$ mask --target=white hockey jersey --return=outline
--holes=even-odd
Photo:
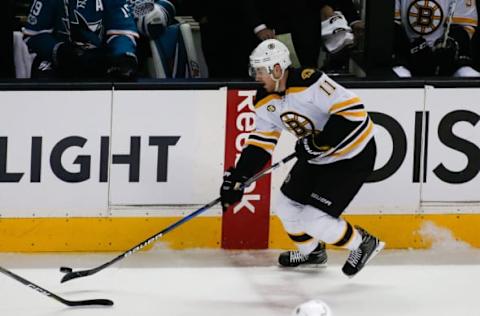
[[[477,12],[475,0],[396,0],[395,7],[395,21],[402,24],[410,40],[422,36],[431,47],[433,43],[444,35],[449,16],[452,16],[452,24],[462,25],[468,31],[470,35],[473,35],[478,22]]]
[[[255,105],[256,111],[256,128],[249,136],[245,144],[257,146],[262,148],[271,154],[280,136],[282,130],[287,130],[299,138],[313,132],[320,133],[328,133],[332,135],[342,135],[334,143],[324,148],[323,154],[309,162],[317,164],[326,164],[353,157],[362,151],[374,134],[374,125],[364,107],[360,98],[334,81],[321,71],[308,69],[290,69],[288,74],[286,94],[268,93],[263,89],[258,91]],[[342,118],[334,124],[326,124],[332,116],[338,116]],[[331,130],[326,130],[326,125]]]

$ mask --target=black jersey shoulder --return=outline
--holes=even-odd
[[[272,93],[267,92],[264,88],[259,88],[256,93],[255,100],[254,105],[255,103],[255,108],[258,108],[265,104],[265,102],[267,102],[272,99],[279,99],[281,95],[275,92],[270,92]]]
[[[257,103],[268,96],[269,94],[263,87],[262,88],[258,88],[256,94],[255,99],[255,103]]]
[[[323,74],[322,70],[311,68],[289,68],[287,83],[287,88],[296,87],[308,87],[315,83]]]

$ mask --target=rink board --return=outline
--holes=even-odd
[[[70,218],[0,219],[0,230],[2,237],[0,241],[1,252],[58,252],[124,251],[157,233],[181,218],[177,217],[162,217],[140,218]],[[480,248],[480,241],[478,237],[478,229],[480,225],[480,214],[410,215],[389,215],[348,215],[344,217],[353,224],[358,224],[385,240],[388,248],[400,249],[407,248],[429,248],[432,244],[453,241],[464,242],[472,247]],[[169,249],[214,248],[221,248],[222,220],[220,216],[198,217],[167,234],[156,242],[153,247]],[[268,247],[274,249],[292,249],[293,244],[285,233],[277,216],[270,216]]]
[[[248,133],[253,127],[253,90],[219,90],[103,91],[46,91],[0,92],[0,244],[0,251],[120,251],[136,244],[217,197],[223,171],[234,163]],[[375,123],[378,154],[374,174],[345,212],[345,217],[377,234],[392,248],[428,248],[432,241],[448,234],[475,247],[480,247],[476,233],[480,227],[480,176],[480,113],[478,105],[480,90],[475,88],[454,89],[426,87],[411,89],[355,89],[366,105]],[[241,205],[224,214],[217,207],[164,236],[161,241],[169,248],[287,248],[291,246],[275,213],[275,198],[291,163],[249,188]],[[283,133],[272,160],[277,161],[291,153],[295,139]]]

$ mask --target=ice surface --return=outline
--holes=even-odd
[[[329,267],[318,270],[291,270],[278,267],[275,262],[279,251],[273,250],[243,251],[209,250],[200,249],[176,251],[157,248],[152,250],[137,253],[94,275],[60,284],[61,274],[58,269],[61,265],[70,266],[75,270],[95,267],[115,257],[118,253],[94,254],[0,254],[0,265],[69,300],[97,298],[110,298],[116,303],[113,307],[83,307],[70,308],[32,290],[12,279],[0,274],[0,291],[2,298],[0,306],[0,316],[38,315],[43,316],[83,315],[174,316],[254,316],[289,316],[295,306],[311,299],[321,299],[329,305],[335,315],[401,316],[480,315],[480,301],[478,297],[478,284],[480,280],[480,251],[463,247],[437,247],[432,250],[384,250],[362,271],[351,280],[341,273],[341,267],[347,256],[347,251],[329,250]]]

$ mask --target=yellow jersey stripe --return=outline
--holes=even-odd
[[[256,140],[254,140],[248,139],[247,141],[246,139],[245,145],[251,145],[259,147],[265,150],[270,153],[274,151],[275,145],[270,143],[263,143]]]
[[[475,26],[479,25],[476,19],[469,18],[457,17],[453,17],[452,20],[453,23],[458,24],[467,24]]]
[[[309,88],[307,87],[289,87],[291,88],[287,88],[286,93],[286,94],[297,93],[301,92]]]
[[[255,108],[257,109],[263,106],[272,100],[277,99],[281,99],[281,97],[275,94],[272,94],[260,100],[255,104]]]
[[[364,111],[342,111],[344,112],[339,112],[335,114],[338,115],[345,116],[358,117],[365,118],[367,115],[368,114]]]
[[[350,106],[357,103],[361,103],[361,99],[359,97],[355,97],[345,101],[334,104],[329,110],[329,113],[333,113],[336,112],[345,107]]]
[[[369,136],[370,136],[373,130],[373,126],[374,126],[371,120],[370,120],[368,125],[364,132],[354,141],[348,146],[342,150],[338,151],[333,154],[334,156],[338,156],[343,155],[349,152],[354,149],[359,145]]]
[[[261,136],[269,137],[273,137],[277,139],[280,137],[281,133],[282,132],[274,131],[267,132],[265,131],[253,131],[252,134],[257,134]]]

